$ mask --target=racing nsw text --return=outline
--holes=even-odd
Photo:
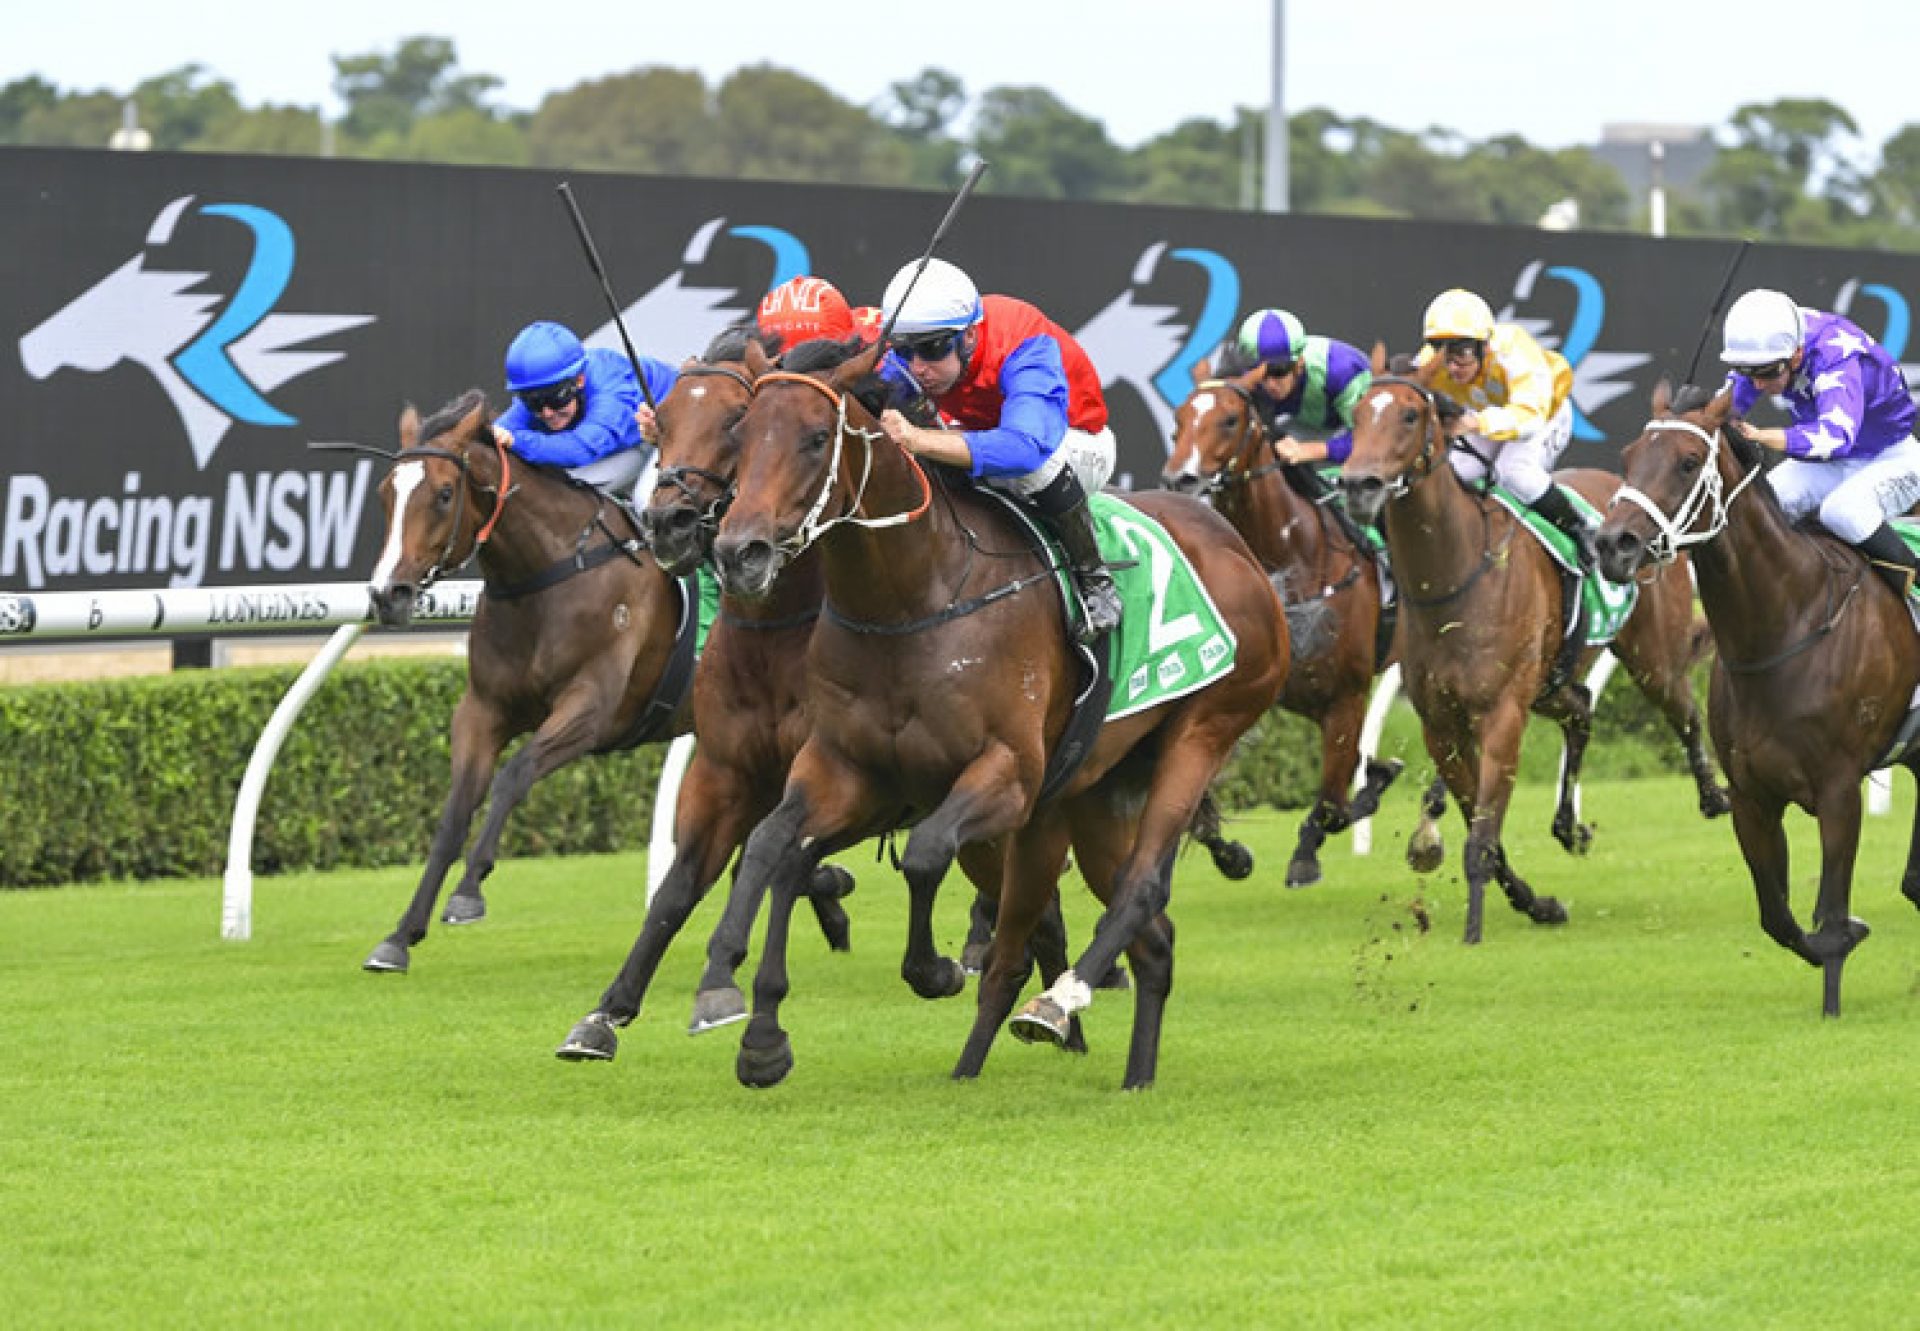
[[[372,462],[359,460],[349,471],[269,471],[229,474],[222,494],[143,495],[140,472],[126,472],[120,494],[57,496],[42,476],[21,472],[7,479],[0,535],[0,582],[32,590],[46,588],[49,579],[88,576],[166,577],[172,587],[202,586],[213,555],[217,572],[250,575],[299,569],[348,569],[369,490]]]

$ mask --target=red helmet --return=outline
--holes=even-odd
[[[885,322],[884,311],[878,306],[862,306],[854,308],[851,312],[851,320],[854,332],[866,343],[877,341]]]
[[[846,299],[833,284],[815,276],[800,276],[792,279],[768,292],[758,306],[757,327],[762,334],[779,336],[782,347],[790,347],[805,341],[824,338],[842,342],[853,335],[853,321]]]

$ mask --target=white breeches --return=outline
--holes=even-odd
[[[630,487],[635,506],[643,507],[648,503],[657,478],[656,452],[651,446],[642,445],[614,453],[568,470],[569,475],[589,483],[606,492],[618,495]]]
[[[1570,399],[1536,431],[1503,441],[1490,441],[1474,432],[1465,437],[1476,450],[1492,459],[1495,479],[1529,506],[1540,498],[1552,483],[1550,474],[1572,438],[1573,406]],[[1484,478],[1487,469],[1480,459],[1457,449],[1450,453],[1451,466],[1464,482],[1477,482]]]
[[[1071,466],[1083,489],[1089,495],[1099,492],[1111,477],[1116,464],[1116,440],[1110,428],[1104,427],[1098,432],[1091,434],[1069,428],[1059,446],[1041,467],[1023,476],[993,478],[989,483],[1010,489],[1022,496],[1029,496],[1043,489],[1057,477],[1064,468]]]
[[[1844,541],[1854,545],[1870,536],[1887,518],[1903,514],[1920,500],[1920,441],[1909,436],[1871,458],[1829,461],[1789,459],[1769,470],[1767,477],[1789,519],[1797,519],[1817,509],[1822,526]]]

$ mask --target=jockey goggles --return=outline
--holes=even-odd
[[[519,399],[529,412],[537,415],[549,411],[562,410],[574,401],[578,393],[578,386],[573,380],[566,380],[559,383],[523,391],[518,394]]]
[[[1447,357],[1460,358],[1470,355],[1477,356],[1481,354],[1482,343],[1476,339],[1459,337],[1429,339],[1426,344],[1437,354]]]
[[[961,331],[945,331],[892,340],[889,347],[904,363],[916,359],[927,362],[943,360],[954,351],[962,335]]]
[[[1736,367],[1736,373],[1749,381],[1770,380],[1787,371],[1790,367],[1790,360],[1782,359],[1764,365]]]

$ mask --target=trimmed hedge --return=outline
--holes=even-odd
[[[36,886],[87,880],[217,875],[222,871],[234,799],[253,744],[299,672],[291,667],[194,672],[121,680],[0,688],[0,887]],[[265,790],[255,839],[254,867],[261,871],[422,863],[450,780],[448,722],[465,683],[461,661],[397,658],[345,665],[314,695],[286,740]],[[652,747],[575,762],[540,782],[507,824],[502,857],[640,849],[646,845],[662,749]],[[1318,782],[1319,732],[1300,717],[1275,711],[1245,738],[1217,788],[1225,809],[1305,807]],[[1596,777],[1686,770],[1679,749],[1659,718],[1622,677],[1603,699],[1586,771]],[[1428,770],[1414,718],[1402,702],[1381,749],[1406,759],[1411,775]],[[1557,758],[1554,735],[1531,735],[1522,778],[1552,779]]]

